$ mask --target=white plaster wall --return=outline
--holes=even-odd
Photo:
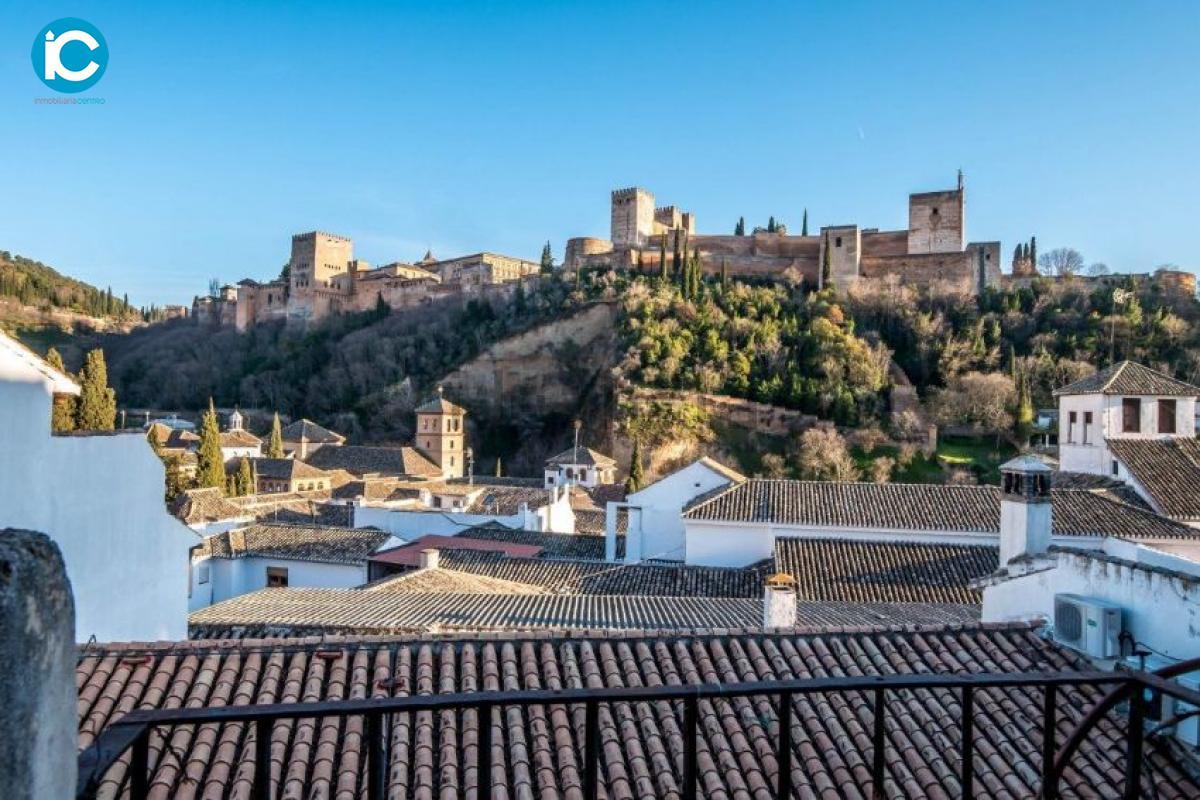
[[[288,586],[304,588],[353,588],[367,582],[367,564],[337,564],[297,560],[248,557],[234,559],[212,558],[193,564],[193,586],[191,610],[265,588],[267,584],[266,571],[269,566],[288,569]],[[198,584],[200,563],[210,566],[210,584],[206,587]]]
[[[55,540],[62,552],[76,600],[76,638],[82,642],[94,635],[99,641],[186,639],[187,629],[189,549],[199,541],[197,535],[168,514],[163,498],[164,468],[139,430],[126,434],[87,436],[52,436],[49,428],[51,398],[45,383],[13,363],[0,359],[0,526],[42,531]]]
[[[1108,450],[1104,442],[1109,430],[1110,415],[1106,409],[1103,394],[1063,396],[1059,398],[1059,446],[1060,470],[1093,474],[1107,474],[1109,461]],[[1093,413],[1093,424],[1087,427],[1087,443],[1084,444],[1085,411]],[[1070,432],[1070,414],[1073,410],[1077,415],[1077,423]]]
[[[1058,553],[1056,567],[987,587],[984,592],[982,620],[988,622],[1034,619],[1053,619],[1053,597],[1061,592],[1099,598],[1118,604],[1123,608],[1123,626],[1140,642],[1175,659],[1200,658],[1200,579],[1175,577],[1132,566],[1124,566],[1070,553]]]
[[[510,516],[497,516],[459,513],[446,511],[414,511],[390,509],[371,506],[356,506],[353,517],[353,527],[376,527],[408,541],[429,534],[453,536],[470,527],[491,522],[497,522],[513,528],[523,528],[524,519],[520,513]]]
[[[639,559],[657,558],[683,560],[686,554],[684,525],[681,513],[684,506],[699,495],[730,483],[730,479],[698,461],[661,479],[626,498],[626,505],[640,508],[641,548]]]

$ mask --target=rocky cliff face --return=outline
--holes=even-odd
[[[608,394],[611,371],[616,358],[615,303],[597,303],[568,318],[543,325],[499,342],[443,378],[442,383],[448,393],[476,413],[501,413],[531,409],[543,413],[578,414],[597,393]]]

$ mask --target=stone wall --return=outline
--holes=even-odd
[[[730,396],[683,391],[636,388],[631,391],[631,397],[635,403],[667,402],[672,403],[688,403],[704,410],[714,419],[747,428],[760,433],[783,436],[793,434],[814,426],[820,421],[818,417],[800,411]]]
[[[963,188],[959,189],[912,194],[909,199],[909,224],[907,253],[911,254],[953,252],[962,252],[965,242],[965,197]]]

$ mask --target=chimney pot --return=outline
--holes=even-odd
[[[778,573],[769,577],[765,583],[763,603],[763,629],[795,627],[797,618],[797,596],[796,581],[790,574]]]
[[[439,566],[439,551],[433,548],[425,549],[420,552],[420,567],[423,569],[437,569]]]

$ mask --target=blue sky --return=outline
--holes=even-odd
[[[353,236],[358,256],[376,263],[419,258],[427,246],[444,257],[485,249],[535,258],[548,238],[559,257],[566,237],[608,234],[608,192],[634,183],[652,189],[659,202],[695,210],[701,232],[730,232],[740,214],[753,226],[773,215],[796,228],[807,205],[811,226],[855,222],[867,227],[904,228],[907,193],[951,186],[959,166],[967,173],[969,238],[1002,240],[1006,260],[1016,242],[1036,233],[1041,251],[1067,244],[1116,269],[1143,270],[1164,262],[1200,267],[1193,237],[1200,209],[1200,3],[1032,2],[978,3],[610,3],[190,3],[21,3],[0,0],[0,248],[27,255],[144,303],[189,302],[209,281],[273,276],[286,260],[291,233],[317,228]],[[29,56],[39,28],[64,15],[82,17],[101,29],[112,52],[108,72],[85,96],[104,97],[104,105],[60,107],[32,103],[52,93],[36,79]]]

